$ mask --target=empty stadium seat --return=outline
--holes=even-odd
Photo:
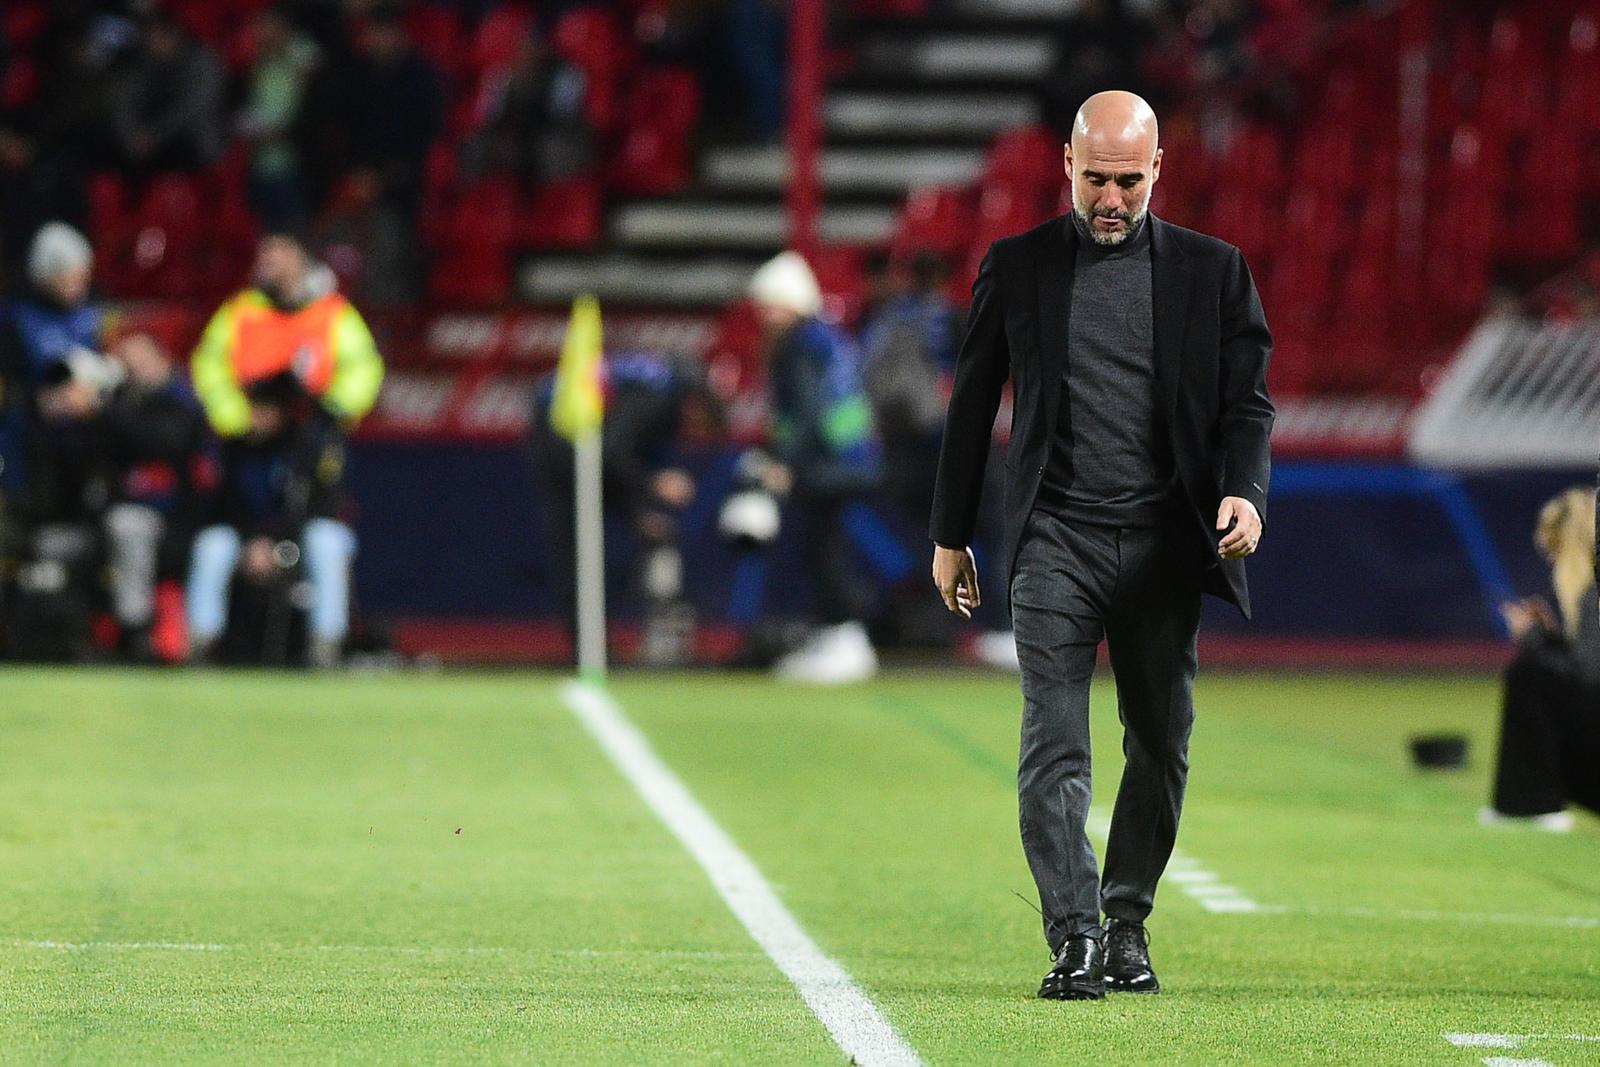
[[[999,135],[991,145],[985,160],[982,178],[982,185],[1001,184],[1036,192],[1053,187],[1063,180],[1062,153],[1062,138],[1044,127],[1032,126],[1007,131]]]
[[[891,244],[892,253],[901,257],[924,250],[947,256],[956,256],[965,250],[971,240],[976,220],[970,196],[964,190],[942,187],[929,187],[912,191],[902,211]]]
[[[628,126],[606,167],[607,187],[630,195],[663,195],[681,191],[689,185],[693,176],[691,149],[700,112],[699,82],[692,71],[680,68],[652,68],[640,71],[628,96]]]
[[[603,190],[599,180],[591,176],[579,176],[549,183],[534,191],[519,235],[526,245],[537,248],[587,248],[599,243],[603,231]]]

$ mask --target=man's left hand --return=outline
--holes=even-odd
[[[1258,511],[1252,503],[1244,498],[1229,496],[1221,501],[1216,522],[1216,530],[1221,531],[1226,530],[1231,522],[1235,525],[1220,541],[1218,547],[1219,553],[1223,559],[1241,559],[1255,553],[1262,533],[1262,523]]]

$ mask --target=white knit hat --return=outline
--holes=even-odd
[[[30,247],[27,264],[29,279],[37,286],[44,287],[67,270],[92,266],[93,254],[89,241],[77,230],[64,222],[52,221],[41,227],[34,237]]]
[[[822,309],[822,294],[815,276],[805,259],[797,252],[791,250],[780,253],[757,270],[749,283],[748,292],[751,298],[761,304],[790,310],[802,316],[815,316]]]

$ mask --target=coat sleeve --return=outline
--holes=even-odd
[[[965,336],[958,353],[951,399],[948,407],[936,479],[929,534],[934,543],[951,549],[969,546],[975,525],[994,422],[1009,371],[1009,357],[997,274],[995,249],[992,245],[981,264],[974,286]]]
[[[322,398],[323,406],[349,428],[368,414],[376,402],[384,375],[384,365],[368,326],[353,306],[347,305],[341,309],[333,327],[334,368],[332,377]]]
[[[232,363],[233,330],[236,313],[235,301],[229,300],[210,320],[191,359],[190,369],[193,386],[209,422],[218,435],[225,438],[243,436],[250,429],[250,404],[238,382]]]
[[[1233,249],[1222,291],[1220,362],[1220,440],[1224,458],[1223,494],[1249,500],[1265,521],[1271,464],[1270,433],[1276,413],[1267,392],[1266,375],[1272,340],[1255,285],[1242,255]]]

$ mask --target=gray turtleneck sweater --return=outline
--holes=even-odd
[[[1075,211],[1070,215],[1078,235],[1061,403],[1051,453],[1038,495],[1038,505],[1069,520],[1126,527],[1160,525],[1175,473],[1166,431],[1157,415],[1149,216],[1119,246],[1098,246]]]

